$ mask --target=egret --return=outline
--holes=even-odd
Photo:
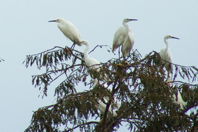
[[[95,107],[99,107],[98,108],[102,114],[104,114],[106,109],[107,104],[109,99],[106,97],[107,98],[104,97],[103,99],[98,101],[98,105]],[[118,110],[119,106],[118,107],[116,103],[115,105],[117,106],[112,107],[114,105],[110,105],[108,111],[108,113],[109,111],[111,115],[112,113],[113,117],[117,116],[117,112],[115,112]],[[115,108],[117,107],[117,110]]]
[[[57,25],[58,27],[62,32],[65,36],[73,42],[73,44],[76,44],[80,46],[85,43],[82,39],[81,39],[79,30],[77,28],[74,24],[67,20],[62,19],[64,18],[60,18],[55,20],[51,20],[48,22],[54,22],[58,23]]]
[[[88,53],[89,49],[89,45],[86,41],[83,43],[85,46],[85,48],[83,53],[84,57],[83,59],[84,59],[86,65],[90,70],[94,70],[98,72],[99,74],[100,70],[101,64],[98,60],[94,58],[89,56]],[[107,81],[109,81],[109,79],[106,74],[102,75],[101,73],[98,77],[97,75],[97,78],[94,79],[93,88],[98,85],[99,81],[98,78],[102,79],[101,78]]]
[[[160,50],[160,54],[159,52],[161,58],[165,61],[171,63],[172,63],[172,58],[169,50],[168,39],[180,39],[178,38],[170,35],[166,35],[164,38],[164,43],[165,41],[166,48]],[[172,66],[170,63],[170,66],[168,63],[164,63],[167,64],[164,66],[168,67],[166,68],[172,70]],[[167,66],[169,65],[169,67]]]
[[[174,103],[175,103],[179,105],[182,110],[187,104],[183,99],[181,94],[179,90],[178,89],[177,94],[174,94],[173,97]]]
[[[130,56],[129,55],[131,50],[132,50],[134,42],[133,36],[131,31],[129,31],[128,34],[127,38],[123,44],[121,50],[124,57]]]
[[[86,42],[82,43],[86,46],[85,47],[83,54],[84,54],[84,59],[86,66],[87,66],[91,69],[93,69],[99,71],[99,66],[100,68],[99,64],[100,66],[100,62],[94,58],[89,56],[88,54],[89,48],[89,44]]]
[[[132,19],[126,18],[128,19],[124,19],[122,24],[124,25],[119,28],[118,29],[115,33],[114,36],[112,50],[113,52],[119,47],[122,45],[122,53],[125,58],[128,54],[129,55],[130,52],[133,47],[134,43],[134,39],[133,34],[131,30],[127,24],[128,22],[133,21],[137,21],[137,19]]]
[[[90,57],[88,53],[89,51],[89,47],[90,45],[86,42],[84,43],[85,47],[84,52],[83,51],[84,58],[83,58],[87,67],[92,70],[96,70],[98,73],[100,70],[100,62],[96,59],[92,57]],[[97,78],[95,78],[94,81],[93,88],[98,85],[99,82]]]
[[[188,103],[184,101],[181,94],[179,90],[177,88],[177,93],[176,94],[174,93],[172,97],[172,99],[174,103],[179,105],[182,110],[187,104]],[[173,87],[172,83],[173,81],[169,78],[167,81],[168,85],[171,87]]]

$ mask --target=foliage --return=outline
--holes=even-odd
[[[81,131],[86,131],[107,132],[116,131],[124,123],[128,125],[129,131],[154,131],[178,131],[180,130],[193,131],[197,130],[198,124],[198,112],[194,110],[198,103],[198,92],[197,77],[198,69],[193,66],[181,66],[176,64],[172,64],[173,69],[172,73],[174,78],[170,83],[168,73],[164,65],[164,60],[161,59],[158,53],[154,51],[143,57],[142,57],[138,51],[134,51],[128,58],[113,58],[105,63],[101,63],[99,72],[89,69],[85,64],[83,60],[83,54],[77,50],[66,47],[56,47],[37,54],[27,56],[24,62],[27,68],[30,67],[35,66],[39,69],[45,69],[45,72],[39,75],[32,76],[32,84],[42,90],[44,96],[47,96],[47,92],[49,87],[55,80],[64,78],[60,84],[54,88],[54,95],[56,96],[57,100],[56,104],[40,108],[34,112],[30,126],[24,132],[71,132],[77,128]],[[177,93],[178,89],[181,93],[183,98],[188,104],[182,110],[179,105],[175,104],[172,97]],[[101,113],[98,109],[98,100],[101,100],[108,97],[105,112]],[[112,116],[108,111],[111,105],[119,102],[121,105],[117,110],[117,116]],[[84,86],[88,89],[81,92],[77,90]],[[97,85],[93,87],[93,81],[94,79],[98,81]],[[78,85],[83,82],[84,85]],[[188,82],[184,82],[184,80],[188,80]]]
[[[5,61],[4,59],[0,58],[0,62]]]

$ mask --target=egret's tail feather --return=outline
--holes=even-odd
[[[80,43],[81,47],[83,45],[88,45],[88,42],[84,40],[83,39]]]

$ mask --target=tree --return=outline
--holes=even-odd
[[[135,131],[156,132],[160,131],[175,131],[184,130],[193,132],[198,130],[198,112],[196,108],[198,105],[198,92],[197,77],[198,69],[193,66],[184,66],[173,64],[173,80],[168,81],[168,72],[164,65],[164,60],[162,60],[157,52],[153,51],[144,57],[143,58],[137,50],[130,54],[129,58],[124,58],[120,57],[109,60],[105,63],[100,64],[100,70],[91,69],[86,66],[83,60],[83,54],[77,50],[66,47],[57,47],[56,47],[40,53],[27,56],[24,62],[27,68],[35,65],[39,69],[45,69],[46,72],[32,77],[32,84],[43,92],[43,96],[47,96],[49,86],[56,80],[64,77],[64,79],[58,86],[54,88],[54,94],[57,99],[56,103],[51,105],[42,107],[35,111],[32,117],[31,123],[25,132],[71,132],[78,128],[81,131],[111,132],[116,130],[124,123],[128,125],[128,131]],[[174,103],[173,97],[176,95],[178,90],[181,92],[183,98],[188,104],[182,109],[178,104]],[[103,112],[99,110],[99,101],[103,101],[105,108]],[[79,87],[86,87],[88,88],[84,91],[79,92]],[[117,115],[113,115],[112,109],[115,111]],[[83,82],[83,85],[78,85]],[[103,48],[102,46],[95,46]]]

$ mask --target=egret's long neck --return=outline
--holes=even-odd
[[[85,43],[84,56],[86,59],[88,56],[89,46],[88,42],[86,45]]]
[[[164,37],[164,42],[166,45],[166,49],[167,51],[169,47],[168,42],[167,40],[169,39],[165,38]]]
[[[123,21],[123,26],[126,27],[127,31],[129,28],[127,23]]]

